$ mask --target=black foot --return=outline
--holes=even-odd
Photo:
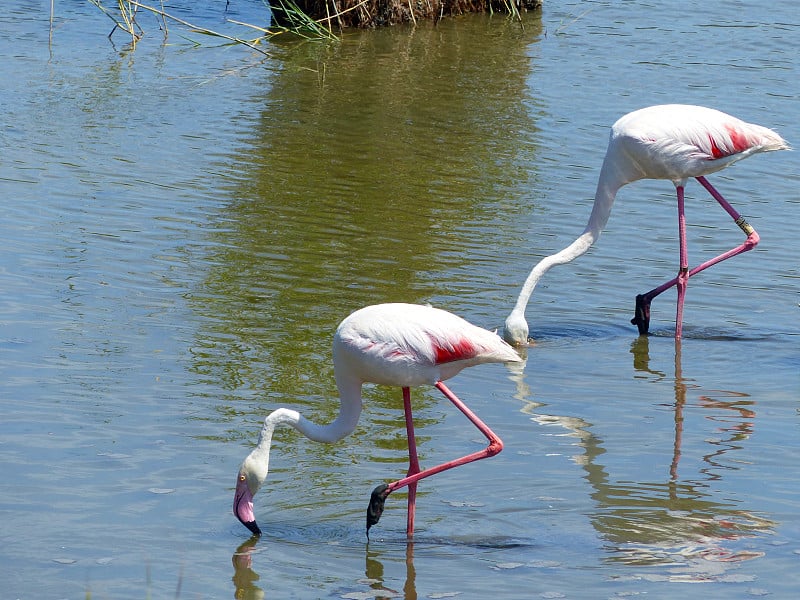
[[[650,299],[641,294],[636,296],[635,315],[633,319],[631,319],[631,323],[637,326],[640,335],[647,335],[649,331],[650,313]]]
[[[383,512],[385,501],[389,494],[388,485],[386,484],[380,484],[372,492],[371,497],[367,511],[366,522],[367,538],[370,527],[378,523]]]

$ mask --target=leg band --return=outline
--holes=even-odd
[[[736,225],[740,227],[745,234],[749,236],[750,234],[754,232],[754,228],[746,221],[744,217],[741,216],[735,220]]]

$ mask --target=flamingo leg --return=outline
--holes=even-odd
[[[682,336],[682,327],[684,300],[689,278],[688,259],[688,252],[686,238],[686,227],[684,205],[684,186],[677,186],[677,193],[678,216],[679,230],[679,270],[676,283],[677,289],[677,298],[676,321],[675,338],[679,340]]]
[[[687,279],[718,263],[755,248],[761,238],[755,230],[712,185],[705,177],[701,176],[696,178],[711,195],[730,216],[747,237],[743,243],[689,270],[687,275]],[[636,311],[631,323],[637,325],[640,334],[647,334],[649,329],[650,305],[652,299],[668,289],[678,284],[680,277],[680,272],[679,276],[647,292],[636,297]],[[676,322],[676,338],[680,336]]]
[[[409,469],[406,476],[411,476],[420,472],[415,435],[411,403],[410,390],[407,386],[402,388],[403,393],[404,407],[408,444],[409,458]],[[408,485],[407,536],[413,536],[415,512],[415,505],[417,486],[416,481]]]
[[[422,479],[453,468],[478,460],[496,455],[503,449],[503,443],[501,439],[441,381],[435,384],[445,397],[453,403],[478,429],[487,439],[489,443],[485,449],[461,457],[411,474],[413,467],[409,468],[409,473],[406,477],[388,484],[381,484],[373,490],[367,513],[367,535],[370,527],[378,522],[383,511],[384,503],[390,493],[405,486],[409,487],[410,497],[412,486],[416,487],[417,482]],[[407,429],[410,415],[410,393],[407,416]],[[409,526],[413,526],[413,514],[409,512]],[[413,529],[407,529],[407,536],[413,536]]]

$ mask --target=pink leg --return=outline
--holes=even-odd
[[[406,477],[386,485],[382,484],[374,489],[367,512],[367,535],[370,527],[378,522],[383,511],[385,501],[390,493],[405,486],[409,486],[409,493],[419,480],[450,469],[478,460],[496,455],[503,449],[503,444],[500,438],[459,399],[441,380],[434,385],[479,429],[489,442],[488,446],[483,450],[413,473],[414,468],[412,464]],[[410,420],[410,393],[409,398],[407,417],[407,431]],[[410,510],[408,526],[413,526],[413,517]],[[412,536],[413,530],[407,530],[407,535]],[[411,449],[411,439],[409,439],[409,446]],[[413,453],[416,459],[416,448]]]
[[[689,278],[718,263],[750,250],[758,244],[760,237],[754,229],[722,196],[703,176],[696,178],[731,217],[747,236],[746,240],[740,245],[689,270],[687,274]],[[646,293],[636,296],[636,316],[630,321],[638,326],[640,334],[647,334],[649,326],[650,301],[657,296],[668,289],[678,284],[679,276]]]
[[[684,186],[677,186],[677,193],[678,214],[679,232],[679,270],[676,284],[677,286],[677,298],[676,321],[675,338],[680,340],[682,333],[683,308],[685,295],[689,277],[688,272],[688,254],[686,238],[686,228],[684,206]]]
[[[409,456],[409,469],[406,476],[410,476],[420,473],[420,468],[418,458],[411,405],[410,389],[407,387],[402,388],[403,393],[404,407],[408,444]],[[415,512],[415,505],[417,486],[416,481],[408,485],[407,536],[413,536]]]

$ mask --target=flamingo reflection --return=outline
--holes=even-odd
[[[255,549],[258,542],[258,537],[252,536],[238,547],[232,556],[232,562],[234,569],[234,574],[232,579],[235,587],[235,593],[234,597],[239,600],[262,600],[265,596],[264,590],[255,583],[261,578],[252,568],[252,560]]]
[[[405,560],[406,568],[406,575],[402,593],[385,586],[384,566],[381,560],[382,555],[386,553],[388,549],[372,550],[367,546],[365,570],[366,580],[372,590],[370,598],[396,598],[401,597],[405,600],[417,600],[416,581],[416,571],[414,565],[414,542],[409,540],[406,544]]]
[[[369,544],[366,545],[365,569],[365,577],[357,582],[369,587],[364,597],[379,599],[397,598],[401,597],[405,600],[417,600],[416,581],[416,572],[414,564],[414,542],[408,540],[405,549],[405,562],[406,572],[402,591],[387,586],[384,571],[383,556],[394,562],[396,558],[396,547],[383,547],[377,550],[370,548]],[[237,547],[232,556],[234,572],[232,579],[235,589],[234,597],[238,600],[263,600],[266,592],[256,583],[261,579],[253,565],[253,557],[257,556],[256,547],[260,540],[259,536],[253,536]]]
[[[612,477],[601,457],[608,452],[594,425],[578,416],[564,416],[545,413],[543,402],[533,398],[523,379],[524,364],[509,366],[511,377],[517,384],[516,398],[526,403],[521,410],[541,425],[562,427],[577,439],[582,453],[573,457],[585,472],[585,479],[591,486],[595,507],[588,515],[594,528],[606,543],[608,560],[638,565],[685,564],[688,568],[686,573],[675,572],[672,576],[689,580],[699,580],[709,575],[709,562],[731,562],[752,559],[764,554],[735,548],[734,540],[751,536],[771,530],[776,523],[736,507],[736,501],[729,498],[721,499],[712,490],[710,482],[721,477],[722,470],[730,469],[730,456],[724,464],[719,461],[722,456],[739,449],[752,431],[754,417],[753,402],[744,393],[733,391],[704,391],[698,382],[683,376],[680,340],[675,341],[674,365],[671,374],[652,366],[649,349],[650,338],[641,336],[632,344],[634,378],[667,382],[672,379],[674,392],[672,448],[668,456],[668,475],[661,480],[655,472],[651,480],[641,481]],[[713,451],[703,455],[698,477],[679,477],[684,429],[684,413],[688,397],[709,413],[705,417],[724,426],[716,428],[716,437],[705,442],[713,446]]]

